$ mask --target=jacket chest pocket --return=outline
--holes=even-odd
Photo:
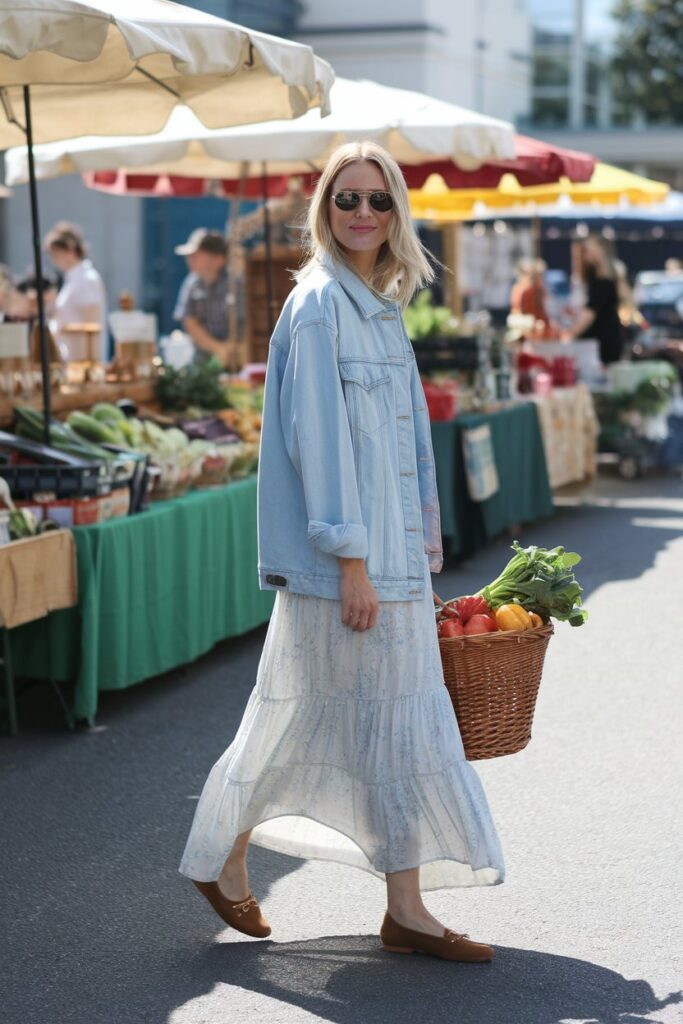
[[[351,426],[366,434],[373,434],[382,428],[389,418],[391,401],[391,378],[386,365],[352,361],[339,362],[339,370],[342,381],[347,409]]]

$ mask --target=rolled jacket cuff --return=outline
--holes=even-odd
[[[425,547],[425,554],[427,555],[430,572],[436,574],[440,573],[443,567],[443,551],[429,550]]]
[[[310,542],[322,552],[340,557],[355,558],[366,558],[368,553],[368,545],[367,530],[365,526],[358,524],[346,524],[332,525],[327,523],[310,520],[308,526],[308,537]]]

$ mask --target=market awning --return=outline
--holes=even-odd
[[[438,176],[428,180],[421,190],[410,190],[411,210],[416,218],[442,223],[455,222],[481,217],[511,215],[531,216],[543,213],[549,204],[557,204],[568,210],[572,204],[590,204],[594,206],[629,204],[636,206],[661,202],[670,190],[667,184],[642,177],[610,165],[598,163],[589,182],[575,184],[564,177],[554,184],[524,187],[511,175],[505,175],[496,189],[450,190]]]
[[[526,136],[516,135],[514,141],[516,155],[513,159],[486,163],[476,170],[464,170],[454,161],[435,160],[416,164],[401,164],[408,188],[420,188],[430,176],[437,175],[448,188],[466,189],[475,188],[494,188],[503,177],[512,177],[519,184],[538,185],[566,178],[573,182],[588,182],[597,164],[591,155],[548,145]],[[117,170],[89,170],[82,176],[89,187],[115,194],[129,194],[185,197],[212,194],[234,196],[239,190],[239,179],[227,177],[183,177],[182,169],[186,161],[175,164],[177,173],[142,173],[133,169]],[[282,195],[287,189],[287,175],[269,174],[267,180],[268,195]],[[261,179],[247,178],[241,193],[244,198],[257,197],[261,192]],[[56,151],[53,158],[58,168],[63,159],[66,167],[72,162],[82,160],[82,155],[70,154],[68,158]],[[48,153],[45,165],[47,170],[51,161]]]
[[[332,151],[341,143],[361,139],[373,140],[385,146],[403,166],[433,160],[454,162],[461,170],[473,170],[493,161],[510,161],[516,156],[513,125],[415,92],[387,87],[374,82],[337,79],[330,92],[331,115],[323,119],[312,112],[295,121],[277,121],[221,130],[207,130],[186,106],[174,111],[166,127],[155,135],[110,138],[92,137],[73,139],[34,149],[38,177],[52,177],[68,173],[119,170],[139,174],[162,174],[195,178],[235,181],[244,173],[246,177],[260,177],[264,160],[271,176],[311,173],[322,168]],[[27,176],[25,151],[13,150],[6,155],[7,182],[21,183]]]
[[[420,188],[431,175],[438,175],[446,186],[452,189],[495,189],[503,178],[510,178],[519,186],[530,186],[556,182],[563,177],[572,182],[589,182],[596,166],[595,158],[588,154],[551,145],[525,135],[515,135],[515,159],[489,163],[474,171],[467,171],[445,162],[435,162],[415,168],[403,169],[410,189]]]
[[[0,117],[0,150],[26,142],[20,123],[23,116],[22,86],[31,85],[33,136],[36,143],[84,135],[148,134],[162,129],[176,104],[185,103],[205,126],[215,127],[299,116],[315,105],[328,110],[328,93],[334,77],[331,67],[307,46],[261,33],[179,4],[151,0],[0,0],[0,98],[7,117]]]

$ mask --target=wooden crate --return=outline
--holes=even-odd
[[[249,252],[246,271],[246,322],[247,362],[266,362],[270,337],[268,310],[267,266],[266,261],[265,246],[259,245]],[[301,264],[301,248],[274,244],[271,248],[272,254],[273,295],[272,322],[275,324],[287,297],[295,284],[291,272]]]
[[[42,617],[55,610],[71,607],[77,603],[78,593],[75,545],[70,530],[56,530],[42,535],[12,542],[0,547],[0,626],[10,629]]]

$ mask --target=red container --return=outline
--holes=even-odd
[[[430,420],[435,421],[445,421],[453,419],[456,415],[457,401],[455,382],[450,382],[446,385],[440,386],[430,381],[423,381],[424,388]]]
[[[552,382],[554,386],[562,387],[575,385],[577,380],[577,371],[576,362],[573,357],[558,356],[553,359],[551,366]]]

